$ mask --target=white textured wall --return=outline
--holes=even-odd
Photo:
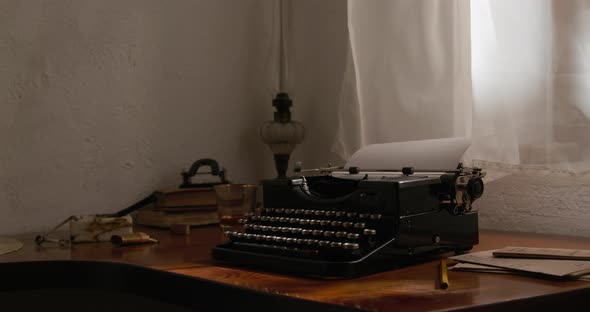
[[[255,182],[272,167],[271,157],[257,137],[256,125],[272,116],[269,89],[269,50],[271,35],[272,1],[191,0],[157,1],[109,0],[35,1],[5,0],[0,2],[0,234],[45,230],[73,214],[112,212],[127,206],[157,188],[173,187],[180,183],[180,170],[199,158],[213,157],[228,169],[228,178],[235,182]]]
[[[590,237],[590,176],[576,176],[564,173],[533,170],[510,170],[490,169],[492,181],[485,183],[485,195],[475,204],[480,213],[480,224],[482,228],[527,232],[550,233],[584,236]]]

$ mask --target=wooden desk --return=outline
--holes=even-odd
[[[551,308],[586,310],[590,304],[590,282],[574,281],[553,281],[521,276],[485,273],[449,272],[450,287],[446,290],[436,289],[437,262],[431,262],[360,278],[345,280],[318,280],[216,265],[210,258],[210,249],[223,240],[217,226],[192,229],[190,237],[170,235],[168,231],[140,228],[136,230],[147,232],[160,240],[160,244],[119,247],[109,243],[79,244],[66,249],[52,246],[36,248],[31,237],[25,240],[25,247],[17,252],[0,256],[0,262],[9,262],[31,260],[101,260],[126,262],[268,292],[375,311],[489,310],[521,310],[527,308],[540,308],[544,310]],[[489,231],[482,231],[480,235],[481,244],[475,247],[474,251],[499,248],[507,245],[590,249],[590,239],[560,236]]]

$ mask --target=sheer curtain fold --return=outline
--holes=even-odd
[[[471,136],[473,144],[466,155],[466,160],[484,162],[488,165],[575,172],[588,172],[590,165],[590,0],[513,0],[367,1],[349,0],[350,67],[343,86],[340,107],[340,129],[334,147],[345,159],[358,148],[373,143],[461,136]]]

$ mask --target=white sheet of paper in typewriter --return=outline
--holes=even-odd
[[[471,143],[469,139],[462,137],[457,138],[449,138],[388,143],[382,144],[374,144],[363,147],[353,154],[346,164],[345,169],[352,167],[358,167],[361,171],[400,170],[405,167],[414,167],[415,170],[423,170],[442,171],[455,170],[465,152],[469,147]]]

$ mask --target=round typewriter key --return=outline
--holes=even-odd
[[[293,209],[288,208],[290,209],[286,209],[283,211],[287,214],[291,214],[294,213],[295,210]]]
[[[255,235],[253,234],[245,234],[245,238],[247,239],[251,239],[255,238]]]
[[[244,230],[245,228],[247,230],[252,228],[254,226],[250,224],[245,224],[244,226]]]
[[[318,220],[310,220],[309,223],[310,225],[315,226],[315,225],[319,225],[320,221]]]
[[[364,218],[362,219],[366,218],[369,218],[370,216],[370,214],[368,213],[361,213],[360,215],[359,213],[359,218]]]
[[[363,232],[364,235],[368,235],[373,236],[371,235],[376,235],[376,230],[372,229],[365,229]]]
[[[291,218],[289,219],[289,223],[295,224],[293,223],[299,223],[300,219],[296,218]]]
[[[307,239],[298,239],[296,240],[297,244],[305,244],[307,241]]]
[[[325,216],[329,217],[334,216],[335,213],[332,211],[326,211],[325,214]]]
[[[274,241],[278,243],[284,243],[286,239],[283,237],[278,236],[276,237],[275,237]]]
[[[321,220],[320,222],[320,226],[326,226],[330,224],[330,221],[326,220]]]
[[[330,241],[320,240],[319,242],[318,240],[318,245],[322,247],[327,247],[329,246],[331,242]]]
[[[304,214],[305,210],[303,209],[297,209],[293,212],[296,214]]]
[[[301,234],[302,230],[303,229],[297,228],[291,228],[291,233],[296,234]]]
[[[281,227],[281,232],[286,233],[287,233],[291,232],[291,228],[287,227],[283,227],[282,229]]]
[[[270,226],[261,226],[261,230],[266,231],[268,231],[272,229],[272,227]]]
[[[281,228],[279,227],[271,227],[271,231],[274,232],[279,232]]]
[[[342,226],[346,228],[354,226],[353,225],[353,223],[351,222],[344,222],[343,221]]]
[[[272,213],[273,211],[273,209],[271,208],[266,208],[263,210],[267,213]]]
[[[330,242],[330,247],[337,248],[337,247],[341,247],[342,245],[342,243],[338,242],[332,242],[331,244]]]
[[[236,236],[236,232],[230,231],[226,231],[225,234],[227,236],[230,238],[232,238]]]
[[[261,229],[261,226],[259,225],[252,225],[252,230],[256,230],[257,231]]]
[[[262,221],[268,221],[269,219],[269,217],[267,216],[261,216],[260,219]]]
[[[279,213],[280,214],[284,212],[284,209],[282,208],[278,208],[274,209],[275,214],[276,213]]]
[[[353,212],[350,212],[345,215],[349,218],[353,218],[357,216],[357,213]]]
[[[320,210],[315,210],[314,215],[319,216],[321,216],[325,214],[324,211]]]
[[[330,237],[334,236],[335,232],[333,231],[324,231],[323,235],[325,236],[323,237]]]
[[[321,235],[323,232],[322,230],[313,230],[312,233],[312,235],[317,236]]]
[[[255,215],[251,217],[251,220],[256,221],[260,219],[260,216]]]
[[[294,238],[286,238],[285,241],[287,244],[292,244],[296,243],[296,239]]]
[[[359,234],[355,233],[349,233],[348,235],[347,233],[347,237],[348,239],[352,239],[354,240],[359,238],[360,236]]]
[[[301,231],[302,236],[303,235],[310,235],[312,232],[312,230],[304,229]]]
[[[357,228],[361,229],[365,227],[365,223],[356,223],[355,222],[354,227]]]
[[[240,224],[244,224],[248,221],[245,219],[239,219],[238,222]]]
[[[342,222],[340,221],[332,221],[331,224],[331,226],[336,227],[338,227],[342,225]]]
[[[271,222],[277,222],[278,220],[278,218],[276,217],[270,217],[269,220]]]
[[[266,237],[265,235],[265,240],[268,241],[273,241],[275,240],[275,236],[267,235]]]
[[[382,215],[380,214],[373,214],[369,217],[374,220],[378,220],[382,218]]]
[[[345,216],[346,213],[343,211],[337,211],[339,212],[335,212],[335,216],[337,217],[341,217]]]
[[[312,215],[314,212],[314,210],[305,210],[304,213],[306,215]]]
[[[279,217],[279,221],[284,223],[289,222],[289,218],[285,217],[281,217],[280,219]]]
[[[359,249],[359,244],[355,243],[345,243],[342,245],[344,249],[350,250],[354,250]]]
[[[237,233],[236,236],[238,238],[244,238],[245,234],[243,233]]]
[[[348,232],[341,231],[339,231],[335,233],[335,235],[336,237],[341,238],[346,237],[347,233]]]
[[[308,239],[307,242],[308,245],[314,245],[318,244],[319,241],[315,239]]]
[[[265,236],[266,235],[263,235],[257,234],[255,237],[256,240],[264,240]]]
[[[306,225],[310,223],[308,222],[311,220],[305,219],[300,219],[299,223],[302,225]]]

